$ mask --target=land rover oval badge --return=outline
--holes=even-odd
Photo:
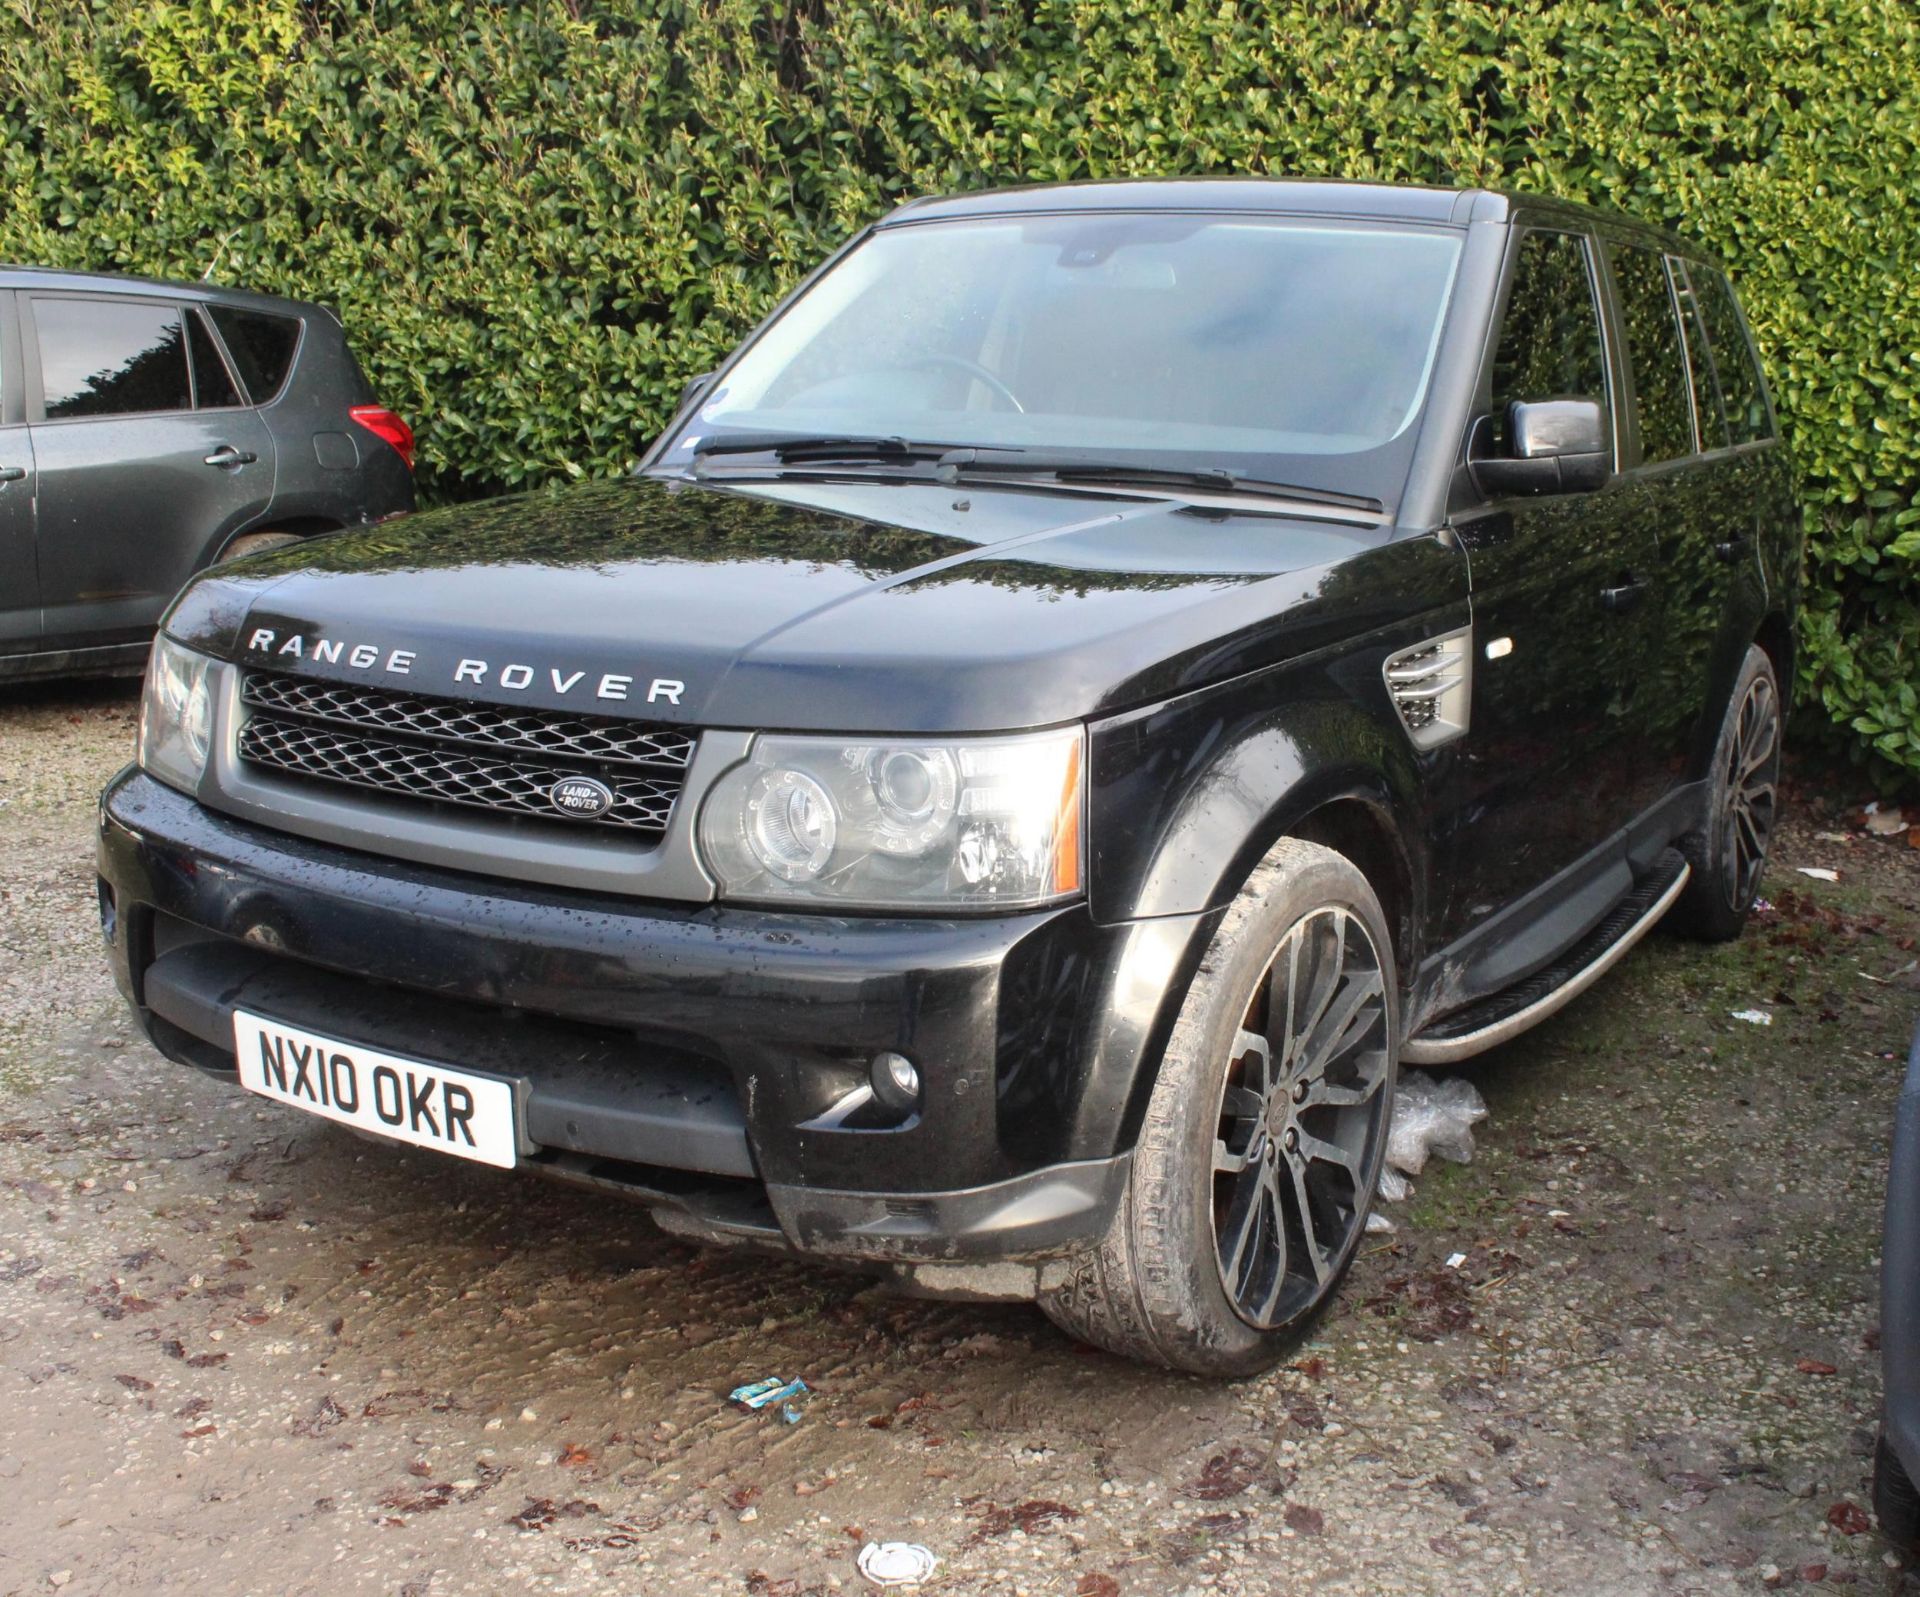
[[[588,819],[605,815],[614,805],[614,795],[608,786],[592,777],[568,776],[554,783],[548,793],[549,804],[559,812],[570,817]]]

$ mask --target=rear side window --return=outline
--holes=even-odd
[[[1685,263],[1667,256],[1667,267],[1685,333],[1687,362],[1699,432],[1699,446],[1703,451],[1724,447],[1727,441],[1713,365],[1694,292]]]
[[[188,311],[189,342],[195,387],[196,408],[203,410],[241,406],[243,401],[206,325],[199,314]]]
[[[1712,363],[1730,443],[1737,445],[1774,437],[1775,431],[1766,398],[1764,383],[1747,330],[1728,281],[1718,272],[1695,264],[1687,268],[1708,340]]]
[[[45,416],[52,419],[188,410],[192,401],[181,316],[176,307],[92,298],[35,298],[30,301],[38,348]]]
[[[1512,403],[1575,396],[1607,400],[1606,365],[1587,248],[1580,235],[1535,230],[1524,235],[1519,243],[1510,295],[1494,362],[1493,381],[1494,425],[1498,444],[1504,451],[1507,407]]]
[[[1695,450],[1692,407],[1686,364],[1686,347],[1664,257],[1652,250],[1628,247],[1615,250],[1613,263],[1637,408],[1643,463],[1654,463],[1692,454]]]
[[[300,334],[300,322],[294,318],[215,305],[208,308],[254,405],[270,404],[284,385],[292,364]]]

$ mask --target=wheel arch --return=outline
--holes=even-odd
[[[1417,959],[1417,938],[1413,915],[1415,896],[1413,875],[1404,842],[1389,810],[1374,796],[1357,793],[1327,800],[1292,824],[1284,834],[1321,844],[1351,860],[1369,882],[1384,911],[1393,940],[1393,952],[1400,986],[1404,991]]]
[[[1796,641],[1793,629],[1784,611],[1776,609],[1768,612],[1760,621],[1753,640],[1770,658],[1783,699],[1790,702],[1793,694],[1793,675],[1796,657]]]
[[[220,541],[215,559],[222,557],[237,540],[244,537],[284,533],[303,538],[340,530],[345,524],[338,519],[321,516],[269,518],[261,524],[244,526],[232,530]]]

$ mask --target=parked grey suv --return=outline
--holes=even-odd
[[[325,307],[197,284],[172,284],[112,276],[0,267],[0,678],[140,669],[160,613],[190,575],[217,561],[302,536],[375,522],[413,508],[412,431],[398,415],[376,403],[335,314]]]

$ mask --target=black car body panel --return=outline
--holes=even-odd
[[[1889,1470],[1884,1453],[1890,1452],[1903,1480],[1897,1498],[1909,1503],[1914,1495],[1913,1482],[1920,1481],[1920,1030],[1916,1029],[1896,1110],[1885,1207],[1882,1264],[1881,1346],[1884,1396],[1881,1472]],[[1887,1534],[1904,1543],[1915,1527],[1910,1524],[1882,1525]],[[1876,1481],[1876,1495],[1885,1507],[1891,1482]]]
[[[1682,374],[1635,364],[1614,271],[1663,274],[1676,330],[1718,280],[1691,244],[1600,212],[1490,193],[1240,181],[1027,189],[902,207],[865,236],[1000,216],[1355,218],[1459,241],[1420,404],[1388,443],[1331,454],[1298,491],[1205,474],[1204,450],[1171,450],[1160,479],[1091,481],[893,438],[786,462],[754,445],[696,454],[705,406],[807,291],[806,284],[690,399],[635,478],[437,512],[255,558],[190,585],[164,623],[168,636],[217,662],[212,754],[191,797],[130,768],[102,800],[103,905],[119,978],[163,1050],[230,1073],[233,1008],[276,1001],[290,1018],[455,1063],[486,1025],[584,1036],[593,1076],[532,1082],[532,1163],[641,1198],[696,1230],[903,1263],[1049,1259],[1101,1235],[1188,983],[1247,874],[1288,833],[1329,844],[1359,864],[1389,912],[1407,1036],[1525,986],[1667,887],[1675,843],[1701,826],[1716,732],[1751,644],[1790,679],[1801,521],[1763,388],[1736,428],[1709,351],[1752,362],[1737,321]],[[717,780],[769,733],[936,739],[1068,728],[1084,736],[1084,874],[1058,903],[938,912],[790,910],[732,901],[695,835]],[[251,762],[238,740],[286,683],[360,716],[399,716],[415,752],[457,716],[547,737],[597,737],[610,717],[694,753],[658,842],[623,852],[569,821],[475,809]],[[1489,494],[1475,475],[1513,398],[1506,339],[1550,266],[1584,310],[1611,471],[1596,491]],[[889,1051],[917,1065],[925,1094],[911,1116],[849,1106]],[[1434,722],[1391,672],[1436,650],[1458,679]],[[689,1151],[660,1166],[661,1096],[678,1092]]]
[[[412,471],[395,450],[348,416],[373,398],[334,315],[322,307],[203,284],[177,284],[91,274],[0,267],[0,480],[0,533],[0,679],[137,666],[162,611],[183,583],[249,532],[282,531],[303,534],[369,524],[413,508]],[[235,347],[243,329],[263,330],[282,347],[269,369]]]
[[[1105,714],[1262,668],[1390,618],[1392,579],[1376,590],[1351,578],[1358,554],[1398,568],[1421,563],[1377,528],[1252,514],[1199,516],[1168,502],[1077,493],[976,495],[976,509],[942,530],[920,530],[954,500],[953,490],[907,483],[837,492],[839,504],[893,513],[895,525],[751,495],[748,489],[633,479],[424,513],[378,531],[260,557],[244,575],[219,576],[220,618],[202,619],[209,600],[190,593],[168,626],[175,637],[221,656],[337,680],[393,681],[384,645],[406,644],[408,687],[560,710],[585,704],[608,674],[629,677],[650,718],[698,726],[954,733],[1051,724]],[[383,645],[380,666],[312,658],[316,638]],[[1425,546],[1428,563],[1455,568],[1456,604],[1466,594],[1462,562]],[[501,686],[507,664],[531,667],[525,687]],[[487,662],[485,676],[453,680],[463,659]],[[645,698],[662,677],[685,691]]]

